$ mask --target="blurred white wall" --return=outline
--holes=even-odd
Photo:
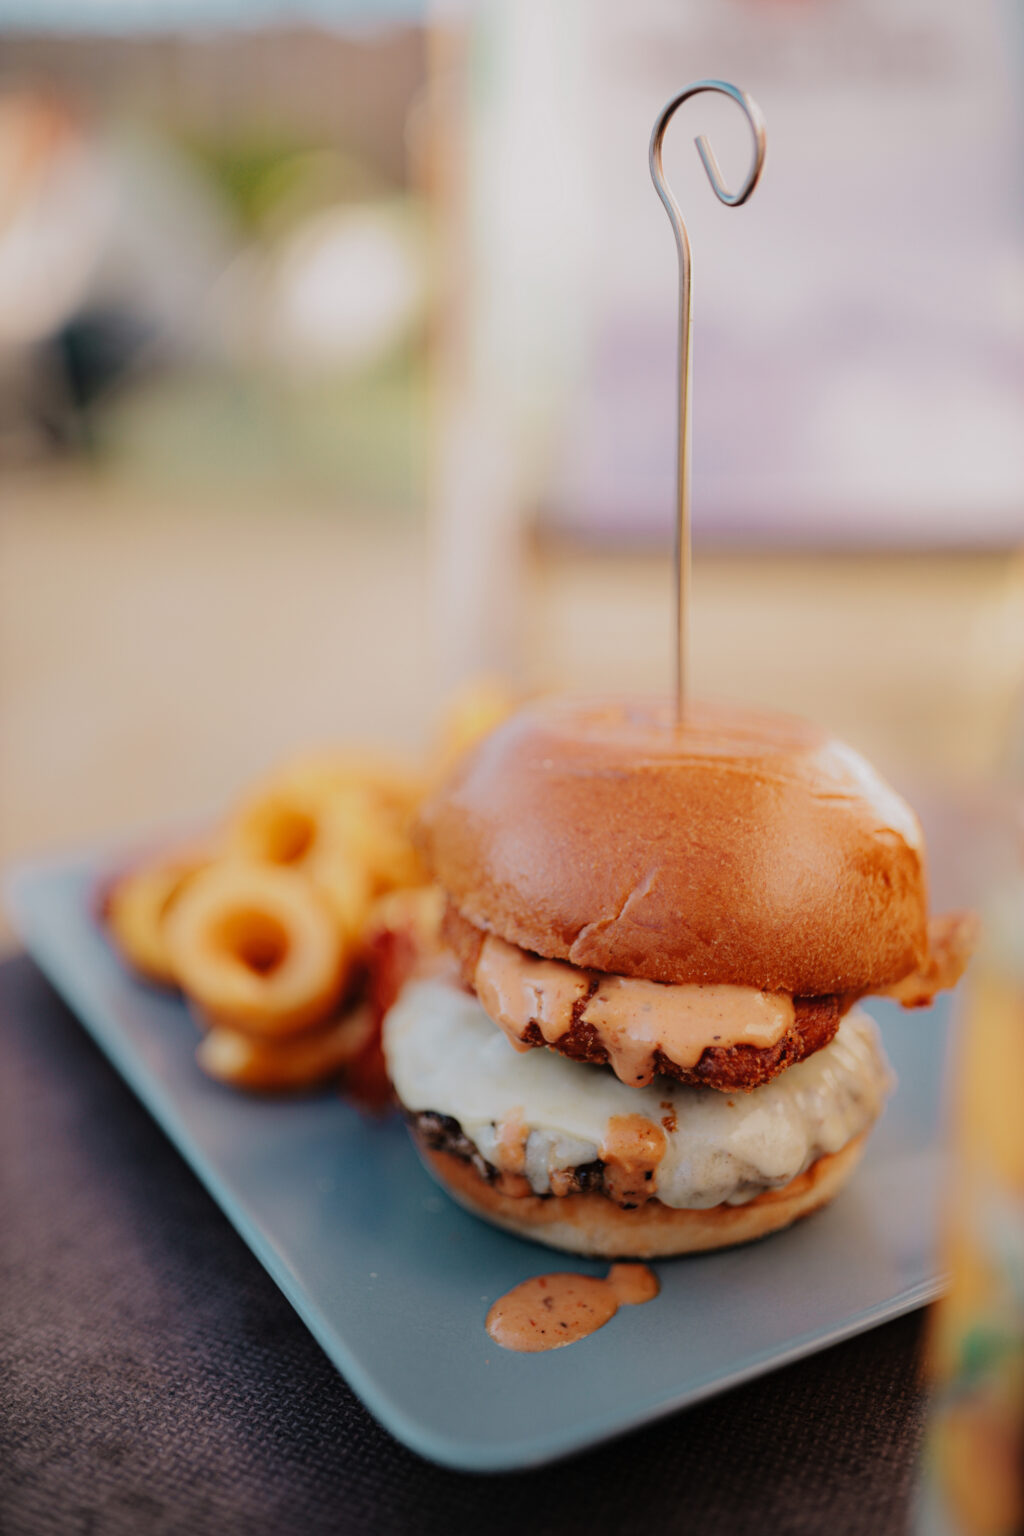
[[[1024,146],[1024,24],[1006,0],[634,0],[546,5],[529,0],[486,0],[471,9],[466,68],[465,234],[471,253],[466,350],[482,363],[473,398],[487,395],[510,437],[516,500],[564,530],[642,540],[668,538],[672,513],[676,277],[673,238],[647,176],[647,140],[661,103],[692,78],[731,78],[757,98],[768,119],[768,167],[754,199],[738,212],[721,207],[710,192],[691,140],[706,131],[733,177],[748,163],[748,127],[730,102],[704,97],[680,112],[669,133],[665,161],[691,230],[695,269],[694,509],[697,538],[879,545],[1008,543],[1024,533]]]

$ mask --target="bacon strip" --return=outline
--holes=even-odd
[[[961,978],[977,943],[980,925],[976,913],[960,911],[933,918],[929,924],[929,953],[922,967],[878,993],[895,999],[908,1009],[930,1006],[939,991],[953,988]]]

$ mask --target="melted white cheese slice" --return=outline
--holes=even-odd
[[[875,1122],[894,1083],[874,1022],[860,1011],[846,1015],[832,1043],[752,1092],[728,1094],[660,1078],[644,1089],[627,1086],[605,1069],[573,1062],[543,1048],[519,1054],[489,1019],[475,998],[443,981],[431,980],[408,985],[384,1023],[384,1046],[389,1072],[401,1102],[409,1111],[431,1111],[454,1118],[487,1161],[497,1164],[496,1127],[517,1111],[528,1130],[524,1171],[535,1193],[549,1193],[551,1172],[596,1161],[612,1116],[643,1114],[665,1128],[667,1147],[657,1171],[657,1198],[675,1208],[708,1208],[721,1203],[743,1204],[766,1189],[782,1187],[824,1154],[836,1152]]]

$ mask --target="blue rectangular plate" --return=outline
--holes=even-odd
[[[30,952],[175,1144],[361,1399],[395,1436],[426,1457],[462,1470],[503,1470],[538,1465],[619,1434],[917,1307],[937,1295],[936,1208],[941,1181],[940,1120],[949,1003],[909,1016],[888,1003],[873,1007],[901,1082],[858,1173],[833,1206],[789,1231],[745,1248],[658,1264],[662,1293],[652,1305],[626,1309],[598,1333],[568,1349],[529,1357],[506,1353],[490,1341],[482,1325],[490,1302],[526,1277],[565,1265],[565,1259],[488,1227],[460,1211],[425,1175],[399,1119],[369,1120],[333,1093],[287,1100],[245,1098],[206,1079],[194,1064],[195,1029],[181,1001],[136,984],[114,958],[92,916],[92,891],[105,861],[94,858],[23,868],[9,884],[9,908]],[[605,1266],[570,1260],[568,1266],[600,1274]]]

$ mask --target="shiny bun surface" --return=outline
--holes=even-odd
[[[682,729],[675,726],[667,699],[558,697],[535,702],[508,719],[467,756],[424,808],[418,833],[427,860],[455,906],[468,921],[532,952],[591,969],[670,983],[729,983],[804,996],[873,990],[913,972],[927,954],[927,907],[923,839],[912,810],[856,751],[802,720],[727,706],[694,704]]]

